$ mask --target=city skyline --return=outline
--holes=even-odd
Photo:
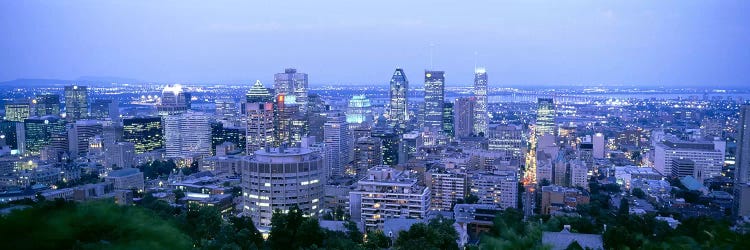
[[[251,83],[258,79],[269,84],[279,68],[295,67],[311,74],[310,85],[368,85],[387,82],[386,74],[395,67],[402,67],[409,75],[426,69],[446,71],[446,86],[471,85],[474,66],[484,66],[493,76],[489,86],[563,86],[572,84],[683,87],[710,85],[720,87],[745,87],[750,77],[744,70],[750,63],[750,48],[743,46],[750,38],[750,29],[741,23],[750,5],[741,1],[675,3],[669,1],[649,4],[601,2],[557,3],[514,2],[462,4],[440,3],[430,5],[431,12],[420,11],[425,3],[406,3],[356,4],[336,2],[324,3],[277,3],[257,4],[230,2],[220,6],[196,3],[188,7],[165,3],[68,2],[54,3],[2,1],[0,31],[5,38],[0,45],[7,53],[0,61],[0,82],[22,78],[74,80],[83,76],[108,76],[112,78],[130,78],[145,82],[186,83]],[[476,16],[471,19],[444,18],[457,15]],[[283,8],[289,15],[269,15]],[[388,11],[392,6],[398,6],[399,12]]]

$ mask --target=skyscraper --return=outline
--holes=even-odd
[[[350,142],[348,132],[348,126],[346,122],[345,117],[341,112],[334,111],[328,114],[328,119],[324,126],[324,142],[328,151],[325,155],[328,157],[327,162],[330,173],[329,176],[334,177],[344,176],[346,164],[348,164],[350,159]]]
[[[469,137],[474,134],[475,122],[475,111],[477,102],[475,97],[466,97],[462,98],[459,98],[455,101],[454,106],[454,123],[455,137],[460,138],[464,138]]]
[[[31,116],[31,106],[28,100],[19,100],[17,101],[5,103],[5,120],[10,121],[18,122],[22,122]]]
[[[454,122],[454,104],[449,102],[445,102],[443,106],[443,111],[442,115],[443,123],[443,133],[447,135],[449,137],[454,137],[455,135]]]
[[[134,143],[135,151],[138,154],[144,153],[150,151],[163,148],[164,144],[163,129],[162,121],[160,117],[133,117],[129,118],[123,119],[123,132],[122,139],[125,141]]]
[[[174,85],[170,85],[165,87],[162,92],[161,102],[157,105],[157,109],[160,115],[164,116],[167,115],[172,115],[184,113],[185,111],[189,110],[190,102],[190,94],[184,91],[182,86],[178,84]]]
[[[273,103],[269,102],[255,102],[251,103],[247,103],[245,108],[247,112],[247,133],[246,137],[247,141],[246,150],[247,155],[252,155],[256,151],[272,147],[274,143],[274,114]]]
[[[425,89],[425,126],[434,132],[442,132],[443,128],[444,88],[445,80],[444,75],[444,71],[431,71],[425,70],[425,84],[424,82]]]
[[[34,105],[34,110],[35,116],[45,116],[49,115],[60,116],[61,113],[60,108],[61,104],[60,99],[60,95],[54,94],[43,94],[37,96],[32,102]]]
[[[77,120],[68,131],[69,152],[70,152],[72,156],[82,156],[88,153],[89,147],[89,140],[96,136],[101,136],[103,131],[103,127],[101,123],[95,120]]]
[[[738,136],[736,153],[735,178],[734,214],[738,216],[750,216],[750,105],[746,104],[741,106],[740,111],[739,129]]]
[[[488,101],[487,97],[488,89],[488,79],[486,71],[484,68],[478,68],[475,70],[474,87],[474,96],[476,99],[476,106],[474,110],[474,125],[473,133],[478,136],[483,136],[487,134],[488,126],[489,122],[487,110]]]
[[[364,123],[371,123],[373,119],[372,110],[372,106],[370,100],[364,95],[354,95],[349,101],[348,105],[348,109],[346,115],[346,119],[347,123],[360,125]]]
[[[538,138],[544,135],[555,135],[556,126],[555,121],[555,106],[553,98],[538,98],[538,105],[535,132]]]
[[[389,111],[388,113],[389,125],[394,128],[395,132],[401,134],[407,129],[407,124],[409,120],[408,107],[408,81],[404,72],[401,68],[397,68],[394,73],[390,81],[389,104]]]
[[[196,156],[210,156],[211,140],[211,130],[208,116],[206,114],[194,112],[189,112],[178,115],[170,115],[164,118],[165,136],[166,156],[170,158],[184,158]]]
[[[363,138],[358,138],[354,144],[354,153],[353,164],[356,171],[356,176],[358,180],[366,176],[368,169],[377,165],[382,165],[383,159],[382,144],[382,140],[378,138],[372,137],[361,137]]]
[[[283,95],[289,98],[295,99],[295,102],[299,104],[302,112],[306,112],[307,108],[308,95],[307,91],[308,87],[308,75],[305,73],[298,73],[296,69],[292,68],[287,68],[284,73],[278,73],[274,75],[274,89],[276,93],[276,96]]]
[[[65,107],[66,119],[70,120],[74,120],[83,119],[88,117],[88,106],[89,102],[88,98],[87,87],[83,86],[74,85],[72,86],[65,86],[64,90],[65,100]]]
[[[63,135],[67,138],[65,125],[65,121],[55,116],[47,116],[43,117],[32,117],[24,120],[24,129],[23,138],[25,146],[25,153],[27,154],[36,155],[40,153],[44,147],[49,145],[53,142],[53,137]]]
[[[91,107],[91,117],[101,119],[108,118],[113,120],[119,118],[119,109],[118,104],[116,101],[109,99],[100,99],[94,101]]]
[[[273,98],[271,94],[267,88],[259,81],[261,80],[257,80],[251,88],[246,95],[246,102],[248,103],[267,102],[272,102]]]

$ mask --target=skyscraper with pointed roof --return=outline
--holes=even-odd
[[[403,69],[397,67],[390,81],[389,107],[388,112],[389,125],[394,128],[397,133],[402,133],[406,130],[409,119],[408,110],[408,81]]]

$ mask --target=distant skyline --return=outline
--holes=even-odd
[[[243,1],[202,2],[198,1],[0,1],[0,82],[23,78],[75,80],[83,76],[99,76],[135,79],[146,82],[175,83],[253,83],[257,78],[270,87],[275,74],[290,66],[308,74],[312,86],[339,84],[377,85],[387,87],[394,68],[403,67],[411,85],[422,86],[424,69],[444,70],[446,86],[470,86],[475,65],[487,68],[490,87],[509,86],[621,85],[651,87],[720,87],[743,88],[750,86],[750,1],[378,1],[374,2],[328,1],[297,1],[248,3]]]

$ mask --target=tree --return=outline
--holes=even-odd
[[[422,223],[417,223],[411,226],[408,231],[401,231],[394,245],[395,249],[458,249],[456,242],[458,235],[452,225],[454,221],[439,217],[431,220],[428,224]]]
[[[277,209],[274,213],[271,221],[272,225],[269,237],[269,244],[272,249],[296,249],[322,246],[323,240],[325,233],[320,226],[317,219],[303,217],[302,212],[298,207],[294,206],[286,214]]]
[[[363,234],[359,229],[356,223],[352,221],[345,221],[344,226],[347,230],[346,234],[349,239],[354,242],[359,244],[363,243],[363,239],[364,235]]]
[[[644,199],[646,198],[646,194],[642,189],[638,188],[634,188],[632,191],[633,196],[634,196],[640,199]]]
[[[386,236],[381,230],[375,230],[367,233],[367,240],[364,244],[365,249],[378,249],[389,248],[391,245],[391,239]]]

